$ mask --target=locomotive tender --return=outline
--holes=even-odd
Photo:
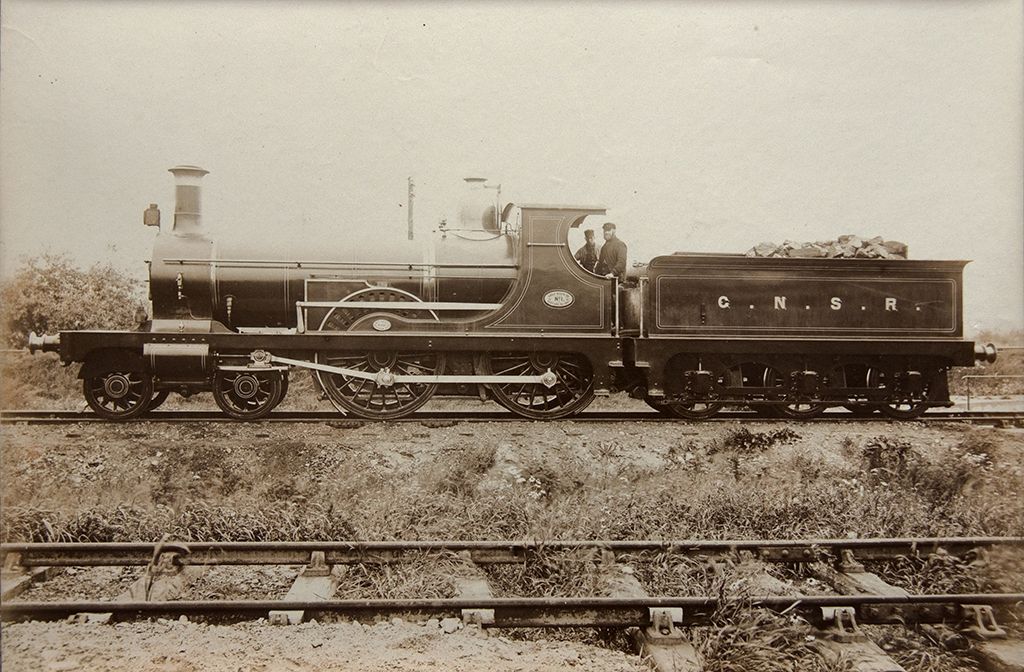
[[[317,389],[343,413],[373,419],[392,419],[414,412],[436,394],[489,398],[523,417],[546,420],[578,414],[596,396],[624,390],[670,416],[695,419],[710,417],[726,405],[745,405],[767,415],[814,417],[830,406],[909,419],[934,406],[950,406],[946,375],[948,368],[995,358],[994,348],[964,340],[962,326],[962,269],[967,262],[858,259],[771,259],[729,255],[672,254],[658,257],[623,282],[589,273],[576,262],[568,242],[570,229],[606,212],[603,208],[507,204],[503,209],[480,179],[470,179],[457,225],[442,225],[434,246],[367,250],[320,240],[267,246],[251,240],[213,240],[201,223],[200,198],[201,167],[170,168],[177,181],[174,223],[157,234],[149,270],[153,316],[133,331],[71,331],[30,339],[30,350],[58,351],[66,366],[79,361],[85,399],[96,413],[110,419],[131,419],[160,404],[171,391],[186,395],[210,390],[222,411],[238,419],[264,418],[286,395],[290,371],[310,370]],[[144,215],[145,225],[161,226],[155,204]]]

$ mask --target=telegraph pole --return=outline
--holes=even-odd
[[[408,240],[414,240],[413,210],[414,188],[413,178],[409,177],[408,180],[408,210],[407,214],[408,220]]]

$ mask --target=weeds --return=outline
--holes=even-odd
[[[788,427],[772,430],[768,432],[752,432],[745,427],[734,431],[722,440],[722,450],[745,454],[763,452],[778,444],[790,443],[800,438],[798,434]],[[718,452],[712,448],[709,448],[709,453]]]
[[[877,644],[892,656],[895,661],[906,669],[922,672],[958,672],[977,669],[971,660],[953,651],[948,651],[936,646],[927,638],[914,630],[900,626],[877,626],[873,629],[877,634]]]
[[[442,493],[448,493],[458,496],[466,496],[471,495],[482,478],[494,464],[497,448],[494,444],[482,443],[461,444],[453,450],[445,451],[441,460],[423,474],[422,481],[426,489]]]
[[[715,619],[725,623],[723,627],[691,629],[691,640],[705,660],[704,670],[723,672],[744,672],[755,670],[767,672],[801,670],[828,672],[844,668],[826,662],[815,647],[811,626],[768,611],[758,609],[750,610],[745,607],[726,607],[716,612]]]
[[[497,597],[515,596],[522,597],[574,597],[600,595],[603,588],[602,578],[597,561],[599,551],[593,548],[558,550],[539,548],[527,563],[495,564],[487,567],[487,572],[492,589]]]
[[[335,595],[336,599],[450,599],[460,595],[454,576],[458,576],[461,560],[425,554],[415,556],[406,556],[401,564],[355,564],[350,566]]]
[[[894,485],[914,491],[937,506],[941,506],[962,495],[966,484],[985,477],[991,470],[992,460],[988,453],[991,449],[991,443],[976,440],[968,441],[950,450],[932,451],[927,455],[907,441],[888,437],[878,437],[869,441],[864,450],[868,470],[873,484],[879,487],[889,487]]]

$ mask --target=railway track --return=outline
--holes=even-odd
[[[505,542],[481,541],[451,542],[91,543],[16,543],[0,545],[3,569],[2,621],[66,619],[103,622],[160,617],[197,619],[221,623],[262,618],[284,626],[317,618],[385,622],[397,618],[491,631],[508,628],[610,628],[625,631],[658,669],[701,670],[701,656],[688,640],[692,628],[723,628],[740,613],[759,609],[805,625],[824,656],[859,662],[850,669],[903,669],[873,642],[869,625],[898,624],[924,629],[946,642],[971,637],[970,651],[997,670],[1012,650],[1024,655],[1024,647],[1003,626],[1024,619],[1024,592],[908,593],[890,565],[956,559],[963,565],[1024,554],[1024,537],[972,538]],[[203,581],[206,573],[225,568],[254,575],[267,566],[279,567],[294,579],[285,596],[271,599],[264,592],[252,599],[196,599],[192,586]],[[110,567],[134,568],[136,581],[113,598],[33,599],[34,581],[72,571],[83,584],[99,589],[89,572]],[[559,562],[595,579],[590,595],[514,595],[503,580],[510,574],[520,575]],[[404,565],[433,574],[448,589],[442,597],[396,597],[377,590],[357,595],[352,588],[369,571],[401,572]],[[668,566],[698,578],[691,585],[664,595],[654,587],[657,568]],[[717,591],[701,584],[699,577],[718,576]]]
[[[932,410],[912,421],[917,422],[954,422],[1013,427],[1024,427],[1024,411],[944,411]],[[723,411],[714,417],[699,422],[723,422],[734,421],[802,423],[825,422],[858,422],[881,423],[900,422],[879,414],[864,417],[841,411],[827,412],[816,418],[797,420],[786,418],[768,418],[749,411]],[[533,422],[503,410],[483,411],[437,410],[420,412],[407,417],[386,421],[392,423],[447,422]],[[105,423],[113,422],[90,411],[59,411],[13,410],[0,413],[0,424],[24,423],[28,424]],[[376,423],[381,421],[341,416],[335,411],[278,411],[256,422],[265,423],[281,422],[300,423],[340,423],[347,427]],[[695,422],[668,417],[652,410],[629,410],[625,411],[584,411],[570,420],[577,422],[627,422],[634,421],[683,424]],[[196,411],[159,410],[145,413],[138,419],[120,422],[136,423],[157,422],[175,423],[192,422],[221,423],[239,423],[217,410]]]

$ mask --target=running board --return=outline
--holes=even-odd
[[[388,387],[402,383],[428,384],[465,383],[500,384],[517,383],[539,383],[550,389],[558,382],[557,375],[549,370],[539,375],[413,375],[392,373],[387,367],[375,372],[362,371],[299,360],[274,356],[267,353],[253,353],[252,358],[255,365],[249,369],[267,369],[270,364],[282,364],[371,381],[381,387]]]

